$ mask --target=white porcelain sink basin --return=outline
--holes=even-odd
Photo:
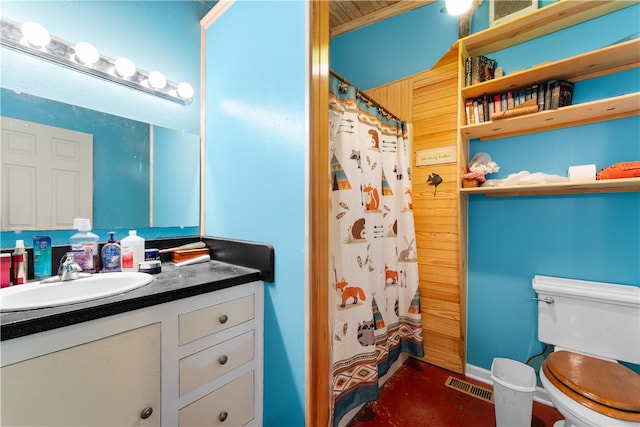
[[[91,276],[69,281],[52,281],[34,282],[0,289],[0,311],[14,311],[57,306],[98,299],[127,292],[150,283],[154,279],[151,274],[137,272],[114,272],[95,274]]]

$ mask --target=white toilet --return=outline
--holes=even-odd
[[[623,361],[640,365],[640,287],[592,282],[543,276],[535,276],[531,282],[538,296],[538,340],[555,346],[555,351],[543,362],[540,372],[540,379],[556,409],[565,417],[565,421],[558,421],[553,427],[604,426],[640,426],[640,375],[616,362]]]

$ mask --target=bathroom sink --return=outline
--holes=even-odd
[[[40,282],[34,282],[0,289],[0,312],[15,311],[64,305],[103,298],[123,293],[149,284],[154,278],[151,274],[137,272],[114,272],[110,273],[101,273],[68,281],[47,280]]]

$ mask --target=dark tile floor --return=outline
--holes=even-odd
[[[436,427],[474,427],[495,426],[495,409],[493,404],[444,385],[449,375],[490,390],[491,386],[482,383],[434,366],[415,359],[409,358],[386,383],[381,390],[379,401],[366,404],[349,423],[346,427],[411,427],[415,426]],[[555,421],[563,418],[554,408],[533,401],[532,427],[552,427]]]

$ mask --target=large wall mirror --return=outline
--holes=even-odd
[[[15,22],[37,21],[54,36],[69,42],[88,41],[93,43],[102,54],[113,57],[128,56],[142,70],[161,70],[171,80],[189,82],[195,89],[194,102],[185,106],[122,86],[3,47],[0,51],[1,79],[0,116],[93,134],[92,228],[105,242],[109,231],[115,231],[117,240],[123,238],[129,229],[136,229],[146,239],[200,235],[200,229],[200,56],[200,20],[216,2],[205,0],[189,0],[177,2],[155,1],[88,2],[78,0],[52,1],[3,1],[2,16]],[[54,245],[66,245],[74,230],[9,229],[5,226],[0,230],[1,248],[12,248],[16,239],[23,239],[28,247],[34,234],[52,235]]]
[[[84,133],[92,136],[92,157],[86,161],[93,163],[93,175],[86,178],[92,181],[90,199],[81,201],[89,204],[87,214],[92,220],[93,227],[97,229],[145,228],[156,227],[168,228],[175,227],[192,229],[199,226],[199,179],[200,137],[196,135],[92,110],[31,95],[3,89],[1,91],[0,117],[20,120],[19,124],[27,129],[29,124],[37,124]],[[27,218],[16,218],[15,225],[11,224],[12,209],[19,212],[24,210],[11,206],[11,202],[3,199],[2,214],[2,231],[29,230],[33,227],[22,228]],[[2,148],[5,159],[11,147],[8,126],[3,126]],[[7,175],[10,168],[4,167],[3,172],[3,197],[11,193],[10,182]],[[45,227],[45,230],[71,228],[73,223],[73,216],[67,216],[58,227]],[[45,193],[39,199],[48,201],[49,205],[55,200],[51,193],[52,182],[46,182]],[[28,206],[32,205],[25,195],[17,195],[12,203]],[[49,206],[41,207],[36,199],[34,209],[49,210]],[[44,147],[42,151],[49,151],[50,147]],[[63,206],[59,210],[71,211]]]

